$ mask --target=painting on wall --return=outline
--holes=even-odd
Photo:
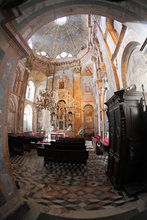
[[[93,86],[92,77],[90,76],[84,76],[82,82],[82,92],[84,97],[86,92],[86,96],[87,94],[89,96],[90,94],[90,96],[93,95]]]
[[[83,76],[92,76],[93,74],[94,68],[93,67],[93,63],[90,62],[89,64],[89,62],[87,63],[84,65],[83,65],[81,73]]]
[[[64,82],[62,81],[60,82],[59,83],[59,89],[64,89]]]

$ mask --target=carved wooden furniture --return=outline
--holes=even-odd
[[[120,91],[114,93],[114,95],[105,103],[108,108],[107,110],[109,122],[110,143],[110,147],[108,161],[108,168],[107,172],[110,179],[116,188],[121,188],[127,186],[127,185],[135,182],[139,182],[143,181],[143,174],[142,172],[145,160],[144,155],[146,151],[145,148],[146,148],[142,141],[142,106],[140,100],[142,96],[142,92],[120,90]]]

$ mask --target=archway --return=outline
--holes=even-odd
[[[132,25],[131,22],[136,22],[138,21],[146,23],[147,17],[146,12],[145,14],[146,8],[146,2],[142,0],[142,5],[133,0],[134,1],[123,1],[119,2],[109,1],[99,1],[101,0],[93,1],[89,0],[85,1],[80,0],[58,1],[57,3],[53,3],[52,4],[50,0],[46,0],[46,4],[40,4],[40,1],[34,2],[29,2],[29,5],[27,2],[19,6],[20,10],[24,11],[24,15],[21,20],[17,19],[16,25],[19,30],[23,35],[26,40],[30,38],[30,36],[42,26],[48,22],[52,21],[60,17],[78,14],[94,14],[108,17],[114,20],[117,20],[122,23],[127,22],[128,25],[133,27],[133,23]],[[31,10],[31,14],[27,13]]]
[[[131,54],[139,45],[139,43],[137,42],[130,42],[126,47],[123,54],[122,58],[121,69],[122,73],[121,78],[122,76],[123,87],[126,88],[129,86],[127,82],[127,74],[128,64]]]

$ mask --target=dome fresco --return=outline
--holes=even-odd
[[[54,21],[47,24],[42,27],[35,33],[32,36],[28,41],[29,46],[38,54],[44,56],[51,58],[56,58],[56,57],[64,52],[65,53],[72,54],[68,57],[76,57],[77,55],[82,49],[87,47],[88,35],[88,15],[76,15],[74,16],[70,16],[57,19]]]

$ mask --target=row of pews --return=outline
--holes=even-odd
[[[75,138],[63,137],[56,141],[52,141],[49,143],[44,143],[44,147],[38,146],[37,148],[37,152],[39,156],[43,156],[44,158],[44,166],[45,166],[50,162],[56,162],[75,163],[82,163],[86,164],[89,154],[88,150],[87,152],[86,150],[85,139],[83,138]]]
[[[33,135],[35,134],[31,135],[32,134],[28,135],[28,134],[26,135],[9,133],[8,136],[8,144],[10,156],[17,155],[23,155],[25,151],[29,151],[33,148],[36,148],[36,145],[38,141],[43,141],[44,137],[44,136],[40,134],[39,136],[39,134]]]

